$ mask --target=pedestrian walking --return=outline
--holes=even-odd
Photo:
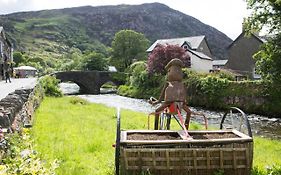
[[[8,81],[11,83],[9,70],[8,69],[5,73],[6,84]]]

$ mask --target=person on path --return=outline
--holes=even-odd
[[[5,73],[6,84],[8,81],[11,83],[9,70],[8,69]]]

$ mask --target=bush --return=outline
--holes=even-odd
[[[42,87],[43,87],[45,95],[48,96],[59,97],[63,96],[62,92],[59,88],[58,83],[59,85],[59,80],[54,77],[55,76],[51,76],[47,75],[48,76],[45,76],[41,78],[40,78],[39,82]]]
[[[0,166],[0,174],[7,174],[27,175],[31,174],[42,175],[53,175],[55,174],[55,170],[59,165],[57,160],[55,160],[51,163],[50,164],[40,158],[40,155],[34,150],[32,144],[33,146],[32,140],[30,136],[30,130],[28,129],[23,129],[21,135],[16,133],[12,135],[12,134],[8,135],[7,139],[8,145],[8,151],[2,162]]]
[[[71,97],[70,102],[72,104],[77,105],[75,104],[82,105],[86,105],[90,104],[90,102],[84,99],[77,97]]]
[[[148,98],[151,96],[158,96],[160,95],[161,85],[165,83],[164,76],[159,74],[149,74],[146,69],[146,63],[142,61],[140,61],[135,63],[130,66],[129,72],[131,75],[128,82],[126,86],[120,86],[118,90],[118,94],[137,98]]]

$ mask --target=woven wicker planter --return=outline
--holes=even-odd
[[[219,171],[223,171],[225,175],[249,175],[252,166],[253,154],[253,142],[252,138],[235,130],[203,131],[189,131],[189,134],[195,139],[189,140],[183,140],[183,132],[171,131],[152,131],[148,130],[140,131],[133,130],[129,131],[121,131],[121,152],[120,156],[121,166],[121,174],[124,175],[148,174],[159,175],[211,175]],[[156,133],[161,138],[167,136],[168,139],[160,140],[150,140],[150,135],[155,135]],[[130,138],[135,135],[142,137],[134,137],[140,140]],[[222,136],[218,138],[212,136]]]

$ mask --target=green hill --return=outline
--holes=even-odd
[[[110,45],[115,33],[123,29],[131,29],[142,33],[153,43],[156,39],[178,37],[182,37],[200,35],[206,35],[211,50],[216,59],[221,59],[226,57],[226,52],[225,48],[233,41],[226,35],[214,28],[203,23],[192,17],[172,9],[165,5],[158,3],[150,3],[152,4],[132,5],[104,6],[94,7],[88,6],[63,9],[16,13],[0,16],[0,25],[4,26],[6,32],[12,41],[16,50],[24,52],[30,56],[48,58],[47,64],[52,64],[53,62],[62,61],[65,56],[72,50],[77,48],[82,51],[89,50],[94,50],[105,53]]]

